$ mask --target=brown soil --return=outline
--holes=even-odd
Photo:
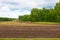
[[[56,25],[47,25],[49,26],[45,25],[35,26],[22,26],[18,25],[20,26],[16,25],[17,26],[13,25],[5,25],[1,24],[3,25],[0,24],[0,38],[60,38],[60,25],[56,24],[58,25],[54,24]]]

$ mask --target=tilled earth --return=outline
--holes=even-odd
[[[37,26],[21,26],[9,25],[0,25],[0,38],[60,38],[60,25],[49,25],[47,26],[48,25],[43,26],[45,25]]]

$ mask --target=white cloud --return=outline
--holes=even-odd
[[[8,17],[17,18],[19,15],[30,14],[30,10],[33,8],[37,8],[48,7],[46,8],[50,7],[53,7],[54,6],[57,1],[58,3],[58,0],[0,0],[0,16],[3,17]]]

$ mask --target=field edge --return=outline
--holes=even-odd
[[[0,40],[60,40],[60,38],[0,38]]]

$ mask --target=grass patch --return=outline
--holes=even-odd
[[[0,22],[0,25],[6,25],[13,26],[11,25],[16,26],[39,26],[44,25],[42,26],[46,25],[48,26],[49,25],[60,25],[60,23],[54,22],[16,22],[8,21],[6,22]]]
[[[16,22],[9,21],[5,22],[0,22],[0,24],[16,24],[25,23],[29,24],[27,23],[34,24],[48,24],[46,25],[51,24],[60,24],[60,22]]]
[[[34,23],[41,24],[60,24],[59,22],[36,22]]]
[[[60,40],[60,38],[0,38],[0,40]]]

